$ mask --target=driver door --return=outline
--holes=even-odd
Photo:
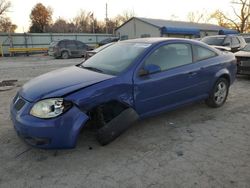
[[[197,79],[200,73],[200,67],[198,67],[193,63],[192,48],[191,44],[183,43],[174,43],[172,44],[168,44],[161,46],[152,52],[146,59],[142,64],[142,70],[144,66],[152,64],[159,66],[161,71],[155,73],[142,76],[138,75],[135,77],[134,84],[134,91],[135,107],[137,111],[141,116],[145,116],[172,108],[190,100],[195,97],[200,92],[196,91],[199,90],[198,85],[199,79]]]

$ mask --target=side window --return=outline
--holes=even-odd
[[[224,41],[225,46],[231,46],[231,38],[230,37],[226,37]]]
[[[71,49],[75,49],[76,47],[75,41],[67,41],[66,46],[67,48]]]
[[[63,41],[60,41],[58,45],[60,48],[65,48],[65,43],[67,42]]]
[[[142,33],[141,38],[147,38],[152,36],[149,34],[143,34]]]
[[[239,41],[236,37],[233,37],[232,40],[232,46],[239,46],[240,42]]]
[[[192,63],[192,50],[191,45],[187,44],[175,43],[177,44],[170,44],[162,46],[154,51],[146,60],[145,63],[145,65],[154,64],[160,67],[162,71],[166,70],[180,66]]]
[[[128,35],[122,35],[121,38],[121,40],[127,40],[128,39]]]
[[[250,38],[246,37],[248,38],[244,38],[246,43],[250,43]]]
[[[86,45],[84,43],[77,41],[76,42],[78,49],[85,49],[86,47]]]
[[[218,55],[214,52],[206,48],[196,45],[194,45],[194,61],[199,61],[203,60],[217,56]]]

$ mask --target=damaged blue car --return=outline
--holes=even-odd
[[[81,64],[53,71],[33,79],[24,85],[14,98],[11,104],[11,117],[17,134],[31,145],[41,148],[72,148],[76,146],[78,136],[82,128],[86,126],[87,122],[92,121],[96,128],[97,138],[101,145],[108,144],[125,131],[136,120],[155,115],[184,105],[203,100],[211,107],[220,107],[225,103],[229,90],[230,85],[234,82],[236,73],[236,60],[233,54],[219,51],[201,42],[187,39],[155,38],[144,38],[119,42],[105,49]]]

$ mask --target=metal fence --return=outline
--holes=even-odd
[[[91,46],[95,46],[96,44],[102,40],[111,36],[113,35],[109,34],[100,34],[78,33],[14,33],[10,34],[6,33],[0,33],[0,55],[1,53],[5,54],[9,54],[9,48],[47,48],[51,42],[60,40],[65,39],[79,40]]]

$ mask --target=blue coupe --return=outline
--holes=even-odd
[[[110,143],[130,126],[134,121],[161,113],[196,101],[205,100],[209,107],[220,107],[225,103],[230,86],[235,79],[236,71],[236,59],[232,53],[219,51],[201,42],[187,39],[155,38],[144,38],[118,42],[103,50],[86,61],[78,65],[57,70],[40,76],[26,83],[17,94],[11,105],[11,117],[17,134],[31,145],[41,148],[72,148],[76,146],[78,136],[82,128],[90,121],[96,129],[97,140],[103,145]]]

